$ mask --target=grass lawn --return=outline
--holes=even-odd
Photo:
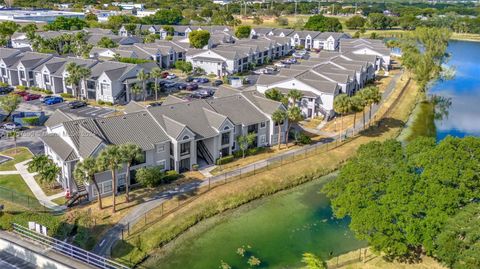
[[[14,165],[17,163],[22,162],[31,158],[32,156],[31,152],[26,148],[22,147],[18,147],[15,154],[15,149],[9,149],[2,152],[0,152],[0,155],[5,155],[14,158],[14,159],[8,161],[1,164],[0,165],[0,171],[15,171],[16,169]]]
[[[38,210],[43,208],[38,202],[38,201],[20,175],[0,175],[0,186],[9,190],[0,190],[0,199],[1,203],[5,204],[6,211],[24,211],[27,209],[34,209]],[[16,194],[17,193],[23,194],[24,196]]]
[[[22,177],[19,175],[0,175],[0,186],[16,192],[24,194],[29,196],[34,197],[34,196],[30,189],[24,181]]]
[[[318,125],[322,123],[324,117],[318,116],[317,117],[303,121],[300,123],[301,125],[307,128],[314,129],[316,129]]]
[[[328,266],[332,268],[349,269],[445,269],[447,268],[441,265],[431,257],[424,256],[419,263],[411,263],[411,264],[395,262],[389,262],[385,261],[382,257],[376,254],[369,250],[362,249],[361,252],[362,259],[359,261],[360,251],[358,250],[352,251],[348,253],[338,256],[338,268],[337,265],[337,257],[332,258],[331,260],[327,261]]]
[[[396,88],[389,99],[379,108],[378,117],[383,117],[381,124],[363,132],[362,135],[348,141],[334,149],[322,150],[311,155],[306,159],[299,161],[281,165],[275,168],[216,187],[214,191],[206,192],[187,203],[156,221],[150,225],[144,226],[138,223],[139,229],[131,229],[137,232],[125,242],[120,242],[114,247],[113,257],[126,261],[137,263],[147,254],[154,256],[161,252],[160,246],[164,245],[187,229],[204,219],[229,209],[237,207],[252,200],[302,183],[323,174],[336,169],[346,160],[352,156],[361,145],[373,141],[380,141],[397,137],[416,102],[418,91],[415,85],[412,81],[403,93],[400,88]],[[136,245],[141,244],[141,250]],[[169,203],[175,203],[174,199]],[[198,189],[197,193],[203,191]]]
[[[67,199],[63,196],[52,200],[52,202],[53,202],[59,205],[65,205],[65,204],[67,201]]]

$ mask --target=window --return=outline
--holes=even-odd
[[[157,153],[160,153],[165,151],[165,145],[163,144],[159,145],[157,145]]]
[[[260,144],[262,145],[266,144],[266,136],[265,135],[261,135],[260,138]]]
[[[190,154],[190,142],[185,142],[187,143],[182,143],[180,146],[180,155],[186,155]]]
[[[104,194],[112,191],[112,181],[106,181],[108,182],[104,182],[103,185],[103,191],[102,193]]]
[[[169,147],[170,151],[170,155],[173,156],[173,150],[174,146],[173,143],[170,142],[170,149]]]
[[[7,77],[7,73],[6,68],[1,68],[1,73],[3,77]]]
[[[260,128],[265,128],[266,126],[266,122],[261,122],[260,124]]]
[[[43,77],[44,77],[44,81],[46,84],[50,84],[50,78],[48,74],[44,74]]]
[[[118,177],[118,186],[124,186],[126,181],[126,174],[119,174]]]
[[[20,73],[20,77],[21,79],[25,79],[25,71],[21,70]]]
[[[228,145],[230,142],[230,132],[225,132],[227,133],[222,133],[221,141],[221,145]]]
[[[104,92],[109,89],[109,84],[101,83],[100,86],[101,95],[104,95]]]
[[[95,81],[89,80],[87,82],[87,88],[90,89],[95,89]]]
[[[157,165],[162,171],[165,170],[166,166],[166,161],[164,160],[160,160],[156,162]]]
[[[248,133],[255,132],[255,134],[258,130],[258,124],[251,124],[253,125],[249,125],[248,128]]]
[[[146,162],[146,152],[144,151],[142,152],[143,156],[143,157],[141,161],[136,161],[136,159],[133,163],[132,161],[132,166],[143,164]]]

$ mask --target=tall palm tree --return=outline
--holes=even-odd
[[[99,172],[101,172],[98,165],[97,166],[97,161],[92,157],[87,157],[89,158],[85,158],[82,162],[77,163],[75,166],[74,173],[74,177],[77,182],[80,181],[87,181],[93,183],[97,192],[97,197],[98,201],[99,209],[103,209],[102,203],[101,194],[97,180],[95,178],[95,174]]]
[[[348,95],[344,94],[340,94],[335,97],[334,102],[334,109],[336,113],[340,114],[341,118],[340,142],[341,140],[342,142],[343,122],[343,115],[349,112],[350,110],[350,99]]]
[[[289,108],[286,113],[287,115],[288,123],[286,133],[286,138],[285,143],[286,141],[286,146],[288,149],[288,137],[291,126],[295,123],[295,124],[302,120],[303,120],[303,116],[299,107],[294,106]]]
[[[142,91],[141,87],[137,84],[136,84],[132,86],[130,90],[132,94],[133,92],[134,96],[134,100],[138,99],[137,98],[137,95]]]
[[[353,129],[352,134],[354,135],[355,132],[356,118],[357,113],[363,111],[365,106],[364,100],[358,95],[355,95],[350,97],[350,112],[354,113],[353,124]]]
[[[84,93],[83,93],[86,99],[88,100],[87,81],[87,80],[91,75],[91,71],[89,68],[83,67],[79,67],[78,70],[78,74],[80,78],[82,87],[84,91]]]
[[[374,87],[372,86],[365,89],[364,90],[368,91],[368,98],[366,103],[369,107],[369,126],[370,126],[372,118],[372,108],[373,104],[379,104],[382,98],[382,96],[378,88],[379,87]]]
[[[116,211],[116,198],[117,182],[116,171],[121,168],[121,165],[123,161],[123,156],[122,156],[118,146],[114,145],[110,145],[103,149],[100,153],[98,157],[98,164],[100,169],[104,171],[109,170],[111,171],[112,179],[112,191],[113,207],[112,212],[115,213]]]
[[[14,131],[10,131],[7,136],[12,138],[14,142],[14,154],[17,154],[17,138],[19,134],[16,130],[12,130]]]
[[[293,106],[297,106],[297,101],[301,99],[303,97],[303,93],[300,91],[296,89],[292,89],[287,93],[287,97],[292,100]]]
[[[64,80],[67,84],[71,85],[74,95],[78,100],[79,98],[79,94],[78,85],[81,79],[79,70],[80,66],[73,62],[69,62],[66,68],[68,75],[68,77]]]
[[[149,74],[147,73],[142,69],[138,72],[137,77],[137,79],[141,82],[142,86],[144,101],[145,101],[147,97],[146,84],[146,83],[149,78]]]
[[[357,93],[357,95],[362,101],[363,106],[362,110],[363,124],[363,128],[364,130],[366,125],[365,114],[365,108],[367,107],[368,103],[368,96],[369,92],[364,90],[362,90]]]
[[[278,149],[280,149],[281,141],[281,126],[282,122],[284,122],[287,117],[287,114],[285,110],[281,109],[277,109],[272,115],[272,120],[278,127]]]
[[[162,77],[162,70],[158,67],[156,67],[151,70],[150,76],[155,79],[154,92],[155,90],[155,99],[157,102],[158,98],[159,84],[158,80]]]
[[[120,153],[123,158],[123,162],[127,163],[126,164],[127,171],[125,184],[126,188],[126,201],[129,202],[129,196],[130,172],[130,168],[134,162],[139,162],[143,161],[144,157],[142,149],[138,146],[134,144],[128,143],[122,145],[120,145],[119,148]]]

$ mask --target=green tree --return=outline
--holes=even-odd
[[[57,17],[54,21],[44,26],[44,29],[49,31],[70,30],[80,30],[87,26],[87,24],[84,20],[79,18],[75,18]]]
[[[280,26],[288,26],[289,23],[288,18],[284,17],[277,17],[275,20],[276,23]]]
[[[16,110],[21,102],[21,97],[15,94],[11,94],[11,95],[0,96],[0,108],[5,114],[6,112],[6,116],[3,121],[7,121],[15,110]]]
[[[16,23],[12,21],[5,21],[0,23],[0,38],[3,42],[6,45],[10,45],[11,41],[11,37],[16,31],[20,29],[20,26]]]
[[[379,104],[382,98],[382,94],[380,92],[378,87],[372,86],[370,86],[360,91],[364,91],[364,93],[362,93],[362,97],[366,98],[365,99],[366,106],[369,106],[369,126],[371,125],[372,119],[372,114],[373,104]]]
[[[457,214],[450,218],[448,220],[436,240],[435,256],[450,268],[457,269],[471,269],[480,268],[480,212],[480,203],[468,205],[462,209]]]
[[[162,70],[158,67],[156,67],[151,70],[150,75],[155,80],[154,85],[155,99],[157,102],[158,98],[158,92],[160,89],[159,80],[162,76]]]
[[[175,68],[181,70],[183,74],[184,73],[190,73],[193,69],[192,64],[190,62],[182,61],[176,61],[175,64]]]
[[[27,163],[27,170],[31,173],[39,172],[40,171],[44,169],[44,168],[48,163],[48,156],[44,155],[45,154],[41,154],[39,155],[35,155],[33,156],[31,161]]]
[[[287,148],[288,148],[288,139],[290,130],[292,126],[292,125],[296,124],[302,120],[303,120],[303,116],[301,110],[298,106],[291,106],[293,107],[289,107],[286,113],[287,115],[288,123],[286,132],[285,136],[286,140],[285,140]]]
[[[67,64],[66,69],[66,70],[68,74],[67,78],[65,80],[66,83],[72,87],[73,94],[78,100],[80,97],[80,93],[79,84],[82,79],[81,75],[81,67],[75,63],[71,62]]]
[[[144,42],[145,43],[154,43],[156,39],[159,39],[157,35],[155,34],[150,34],[146,36],[145,35]]]
[[[287,114],[285,110],[281,109],[277,109],[272,115],[272,120],[278,127],[278,141],[277,139],[278,145],[278,149],[280,149],[281,141],[281,127],[284,122],[287,118]]]
[[[365,108],[369,105],[368,101],[369,99],[369,95],[368,97],[369,92],[364,90],[360,90],[357,94],[358,97],[360,98],[363,105],[362,110],[363,125],[363,129],[365,129],[366,125],[365,110]]]
[[[359,239],[366,240],[375,251],[385,253],[387,259],[405,261],[415,260],[423,253],[434,256],[439,236],[443,232],[452,235],[445,228],[445,223],[470,204],[474,204],[480,193],[480,181],[478,177],[480,170],[480,138],[469,137],[463,138],[448,137],[436,144],[434,138],[420,138],[412,141],[404,148],[400,142],[393,139],[383,142],[372,142],[361,146],[355,155],[341,168],[337,178],[327,184],[323,190],[330,199],[335,216],[339,218],[349,216],[351,220],[349,227]],[[463,230],[457,224],[459,234],[466,235],[468,230]],[[469,239],[461,238],[467,245]],[[455,245],[449,245],[450,250],[455,249]]]
[[[345,94],[340,94],[335,97],[333,107],[334,105],[334,111],[339,114],[340,114],[341,120],[340,141],[344,140],[343,139],[343,115],[349,113],[351,109],[351,105],[349,96]]]
[[[287,96],[292,102],[293,106],[298,106],[298,101],[300,101],[303,96],[303,93],[299,90],[295,89],[291,89],[287,94]]]
[[[134,97],[134,98],[132,99],[137,100],[137,96],[142,92],[142,89],[140,85],[136,84],[134,84],[130,89],[131,93],[133,93]]]
[[[102,202],[101,192],[97,181],[95,177],[95,174],[102,172],[97,164],[97,160],[92,157],[86,157],[83,161],[76,163],[73,175],[75,180],[80,183],[89,182],[94,184],[95,189],[97,193],[97,198],[99,209],[101,210],[103,209]]]
[[[258,25],[263,24],[263,20],[262,18],[258,16],[254,16],[253,21],[254,24]]]
[[[119,148],[119,146],[113,145],[109,145],[100,152],[97,162],[100,170],[104,171],[109,170],[111,171],[112,183],[112,197],[113,205],[112,212],[115,213],[116,211],[116,202],[117,180],[117,171],[122,167],[123,157]]]
[[[359,29],[365,26],[367,20],[361,16],[357,15],[355,15],[347,20],[345,23],[348,29]]]
[[[278,89],[274,88],[273,88],[266,91],[265,92],[265,97],[267,97],[269,99],[276,101],[281,102],[284,97],[285,97]]]
[[[342,25],[338,19],[336,18],[330,17],[326,17],[322,15],[312,15],[314,16],[310,16],[307,22],[304,26],[304,29],[309,30],[315,31],[330,32],[338,32],[342,31]]]
[[[56,181],[58,177],[61,172],[61,168],[56,165],[51,159],[48,159],[47,163],[43,168],[43,169],[38,172],[38,175],[41,182],[45,182],[46,183],[51,184]]]
[[[180,23],[184,18],[181,11],[177,9],[161,9],[154,14],[147,17],[143,18],[142,22],[145,24],[166,25],[175,25]]]
[[[36,32],[38,29],[37,25],[33,23],[28,23],[30,24],[27,24],[23,26],[19,29],[19,31],[25,33]]]
[[[90,12],[85,15],[85,20],[88,21],[98,21],[98,19],[97,15],[96,15],[93,13]]]
[[[350,98],[351,109],[350,112],[354,114],[353,121],[353,129],[352,133],[354,136],[355,132],[356,118],[357,113],[363,111],[365,107],[365,102],[359,95],[355,95],[351,97]]]
[[[251,27],[247,25],[241,25],[240,27],[239,25],[235,31],[235,36],[238,38],[248,38],[250,35],[251,31]]]
[[[413,30],[419,25],[419,21],[414,14],[405,14],[399,18],[399,24],[402,29],[407,30]]]
[[[209,44],[208,43],[210,39],[210,34],[208,31],[202,30],[194,30],[189,33],[189,37],[190,45],[195,48],[202,48]]]
[[[114,48],[118,47],[118,44],[114,42],[111,38],[104,36],[97,42],[97,46],[101,47],[102,48]]]
[[[327,265],[325,261],[322,260],[322,259],[311,253],[304,253],[301,260],[305,265],[304,269],[327,269]]]
[[[242,135],[239,135],[236,140],[239,146],[240,150],[242,150],[242,158],[245,158],[245,154],[247,149],[253,144],[256,139],[257,138],[255,133],[253,132],[251,133],[246,134]]]
[[[131,175],[130,171],[132,164],[136,163],[137,162],[142,162],[144,161],[144,157],[142,149],[137,145],[131,143],[127,143],[119,146],[119,150],[120,154],[123,158],[123,162],[126,163],[127,172],[125,181],[126,191],[126,201],[129,202],[129,186],[131,179]]]
[[[138,72],[137,76],[137,80],[140,81],[140,82],[142,86],[142,90],[144,102],[146,100],[147,96],[147,88],[146,90],[147,81],[149,78],[149,74],[147,73],[142,69]]]

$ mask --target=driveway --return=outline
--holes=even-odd
[[[44,147],[43,142],[38,138],[43,135],[43,132],[46,132],[46,128],[42,126],[43,127],[39,127],[22,131],[19,132],[19,136],[17,138],[17,147],[25,147],[29,148],[32,153],[36,155],[44,153]],[[11,148],[14,148],[15,144],[12,138],[4,137],[0,138],[0,152]]]

